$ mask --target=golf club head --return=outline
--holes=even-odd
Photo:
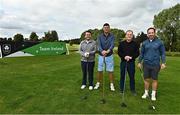
[[[100,100],[101,104],[105,104],[106,102],[106,100],[104,99],[102,99]]]
[[[155,110],[156,109],[155,106],[151,105],[152,106],[149,106],[150,111],[151,110]]]
[[[121,105],[121,107],[127,107],[127,105],[123,102]]]

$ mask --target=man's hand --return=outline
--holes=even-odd
[[[129,61],[129,56],[125,56],[124,59],[127,61]]]
[[[106,56],[108,52],[104,50],[101,52],[103,56]]]
[[[166,65],[165,64],[161,64],[161,69],[165,69],[166,67]]]
[[[133,58],[129,56],[125,56],[124,59],[127,61],[131,60]]]
[[[108,53],[106,54],[110,53],[111,50],[108,49],[106,52]]]
[[[89,58],[87,57],[89,57],[89,52],[85,52],[85,57]]]
[[[142,64],[140,63],[138,63],[137,67],[141,69],[142,69]]]

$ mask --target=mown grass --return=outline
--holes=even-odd
[[[136,89],[138,94],[136,97],[132,96],[129,90],[129,78],[127,79],[125,99],[128,107],[123,109],[120,105],[122,101],[119,92],[119,63],[120,61],[117,55],[115,55],[115,83],[116,91],[114,92],[109,91],[109,81],[106,73],[105,78],[106,82],[105,87],[105,96],[107,103],[103,105],[100,103],[101,95],[101,89],[97,90],[89,91],[87,87],[85,90],[80,90],[81,82],[81,77],[80,58],[79,54],[74,53],[69,55],[55,56],[44,56],[30,57],[8,58],[4,58],[0,60],[0,113],[68,113],[66,114],[75,113],[97,113],[140,113],[166,113],[170,114],[175,113],[180,113],[180,93],[179,89],[180,85],[180,58],[176,57],[167,57],[167,68],[161,71],[159,75],[159,85],[157,101],[154,103],[156,107],[156,111],[149,110],[148,107],[150,103],[148,100],[142,100],[141,96],[144,90],[143,87],[143,82],[140,76],[140,72],[136,68]],[[87,100],[80,100],[84,95],[88,95]],[[97,68],[96,67],[94,75],[96,78],[96,72]]]

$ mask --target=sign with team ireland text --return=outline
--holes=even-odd
[[[43,42],[41,43],[36,45],[29,48],[27,48],[23,50],[21,50],[25,53],[27,53],[35,56],[46,55],[57,55],[66,54],[67,50],[66,48],[66,44],[62,42]]]

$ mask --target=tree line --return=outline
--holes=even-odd
[[[22,34],[18,33],[13,36],[13,38],[4,38],[0,37],[0,41],[7,41],[20,42],[27,41],[31,41],[35,42],[42,41],[50,42],[59,41],[58,33],[54,30],[46,32],[44,32],[44,36],[41,38],[40,39],[36,32],[31,32],[30,36],[28,37],[30,38],[24,38],[24,36]]]

